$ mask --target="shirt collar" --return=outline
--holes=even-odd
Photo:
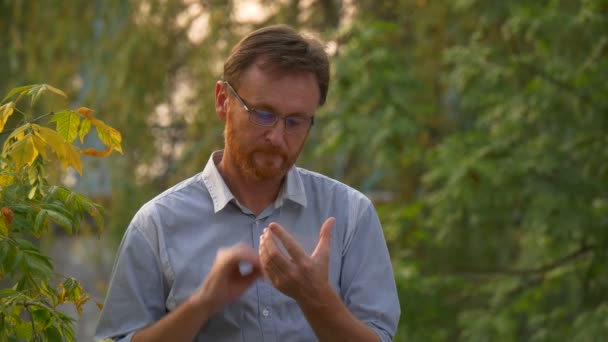
[[[236,199],[226,184],[218,170],[217,165],[222,157],[224,151],[220,150],[212,153],[202,173],[202,179],[212,199],[214,207],[214,212],[216,213],[223,209],[231,200]],[[307,204],[307,200],[302,179],[298,171],[297,167],[293,166],[288,172],[286,176],[286,180],[277,198],[274,203],[274,207],[278,208],[282,206],[285,200],[290,200],[306,208]]]

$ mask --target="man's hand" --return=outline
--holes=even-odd
[[[215,313],[223,309],[228,304],[239,298],[253,283],[262,273],[258,255],[253,249],[242,243],[231,247],[219,249],[212,267],[201,287],[185,302],[179,306],[176,310],[171,312],[155,323],[138,331],[133,337],[132,341],[192,341],[201,327]],[[240,270],[240,264],[246,264],[251,266],[247,273],[243,274]]]
[[[253,283],[262,273],[259,259],[257,253],[251,248],[242,243],[231,247],[219,249],[212,268],[200,289],[194,294],[192,299],[201,306],[206,306],[213,312],[220,311],[225,305],[229,304],[239,298]],[[247,272],[241,272],[241,265],[247,265]]]
[[[371,328],[356,318],[347,308],[338,295],[331,287],[328,279],[330,250],[330,244],[335,220],[332,216],[326,220],[321,228],[319,242],[310,257],[291,235],[277,223],[271,223],[260,238],[260,248],[259,252],[262,270],[276,288],[296,301],[313,329],[319,341],[378,341],[379,337]],[[288,255],[281,250],[275,238],[283,244]]]
[[[319,300],[324,292],[331,290],[328,279],[330,248],[330,243],[335,220],[332,216],[326,220],[321,228],[319,241],[313,253],[309,256],[291,235],[277,223],[271,223],[260,238],[260,246],[259,255],[263,271],[275,287],[288,296],[293,298],[299,303]],[[282,243],[289,255],[285,254],[280,248],[275,237]]]

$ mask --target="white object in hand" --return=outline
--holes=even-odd
[[[252,264],[248,262],[246,262],[242,261],[244,262],[239,262],[239,271],[242,276],[245,276],[251,273],[253,270]]]

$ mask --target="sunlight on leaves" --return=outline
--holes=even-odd
[[[4,129],[4,125],[5,126],[8,119],[13,113],[14,111],[15,103],[11,101],[1,106],[0,107],[0,131],[1,133]]]

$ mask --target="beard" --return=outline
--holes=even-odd
[[[299,150],[295,154],[291,156],[285,151],[279,147],[264,141],[248,142],[238,138],[238,133],[235,128],[230,117],[228,117],[224,133],[225,137],[225,148],[230,151],[230,154],[235,164],[245,173],[258,181],[275,179],[284,177],[290,169],[295,163],[303,146],[300,146]],[[278,165],[272,160],[261,158],[256,159],[255,155],[262,156],[267,156],[273,158],[279,157],[280,161]]]

